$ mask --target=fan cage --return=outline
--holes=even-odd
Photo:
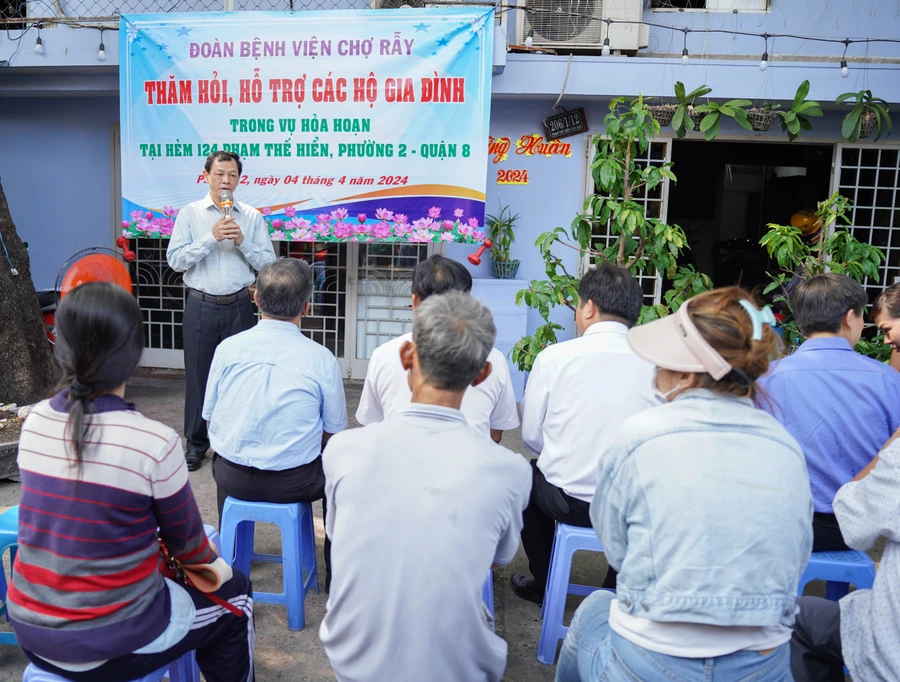
[[[601,17],[603,16],[603,0],[536,0],[533,5],[538,11],[525,13],[525,34],[534,29],[533,42],[534,46],[567,44],[589,46],[596,46],[602,43],[605,27]]]
[[[136,286],[137,282],[134,270],[129,263],[125,261],[121,253],[115,250],[105,247],[92,247],[80,251],[69,258],[60,269],[56,280],[55,289],[57,293],[57,300],[64,279],[75,263],[84,257],[90,255],[98,254],[110,256],[121,262],[126,268],[131,278],[133,288]]]

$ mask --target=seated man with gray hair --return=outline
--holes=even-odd
[[[347,412],[341,372],[332,352],[300,333],[299,322],[308,312],[313,289],[313,271],[305,261],[288,258],[269,263],[259,270],[255,298],[262,320],[251,329],[226,339],[218,346],[210,371],[202,417],[209,421],[210,442],[215,453],[212,468],[217,487],[217,499],[220,522],[225,499],[229,496],[242,500],[276,503],[312,502],[321,498],[326,515],[325,488],[321,451],[331,435],[347,428]],[[325,539],[326,592],[330,581],[330,547]]]
[[[482,382],[490,370],[486,362],[497,332],[489,310],[467,293],[451,292],[429,296],[417,309],[411,338],[400,348],[400,359],[409,376],[412,402],[385,420],[334,436],[323,454],[329,512],[325,529],[333,544],[334,581],[319,634],[338,680],[465,680],[500,681],[505,669],[507,646],[493,631],[493,621],[482,600],[482,586],[490,566],[508,564],[517,552],[523,512],[530,496],[531,470],[524,458],[489,440],[469,425],[460,408],[467,387]]]

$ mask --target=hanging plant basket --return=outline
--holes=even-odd
[[[670,124],[678,105],[672,104],[658,104],[648,106],[649,111],[655,120],[659,123],[660,127],[665,127]]]
[[[747,110],[748,118],[750,119],[752,130],[761,132],[768,131],[774,122],[776,114],[773,110],[769,109],[752,108]]]
[[[688,108],[688,114],[694,124],[694,130],[698,132],[700,123],[704,115],[700,112],[697,112],[694,107],[689,105]]]
[[[876,118],[875,114],[871,112],[867,112],[860,117],[860,131],[859,138],[868,138],[875,129],[876,127]]]
[[[499,279],[515,279],[520,264],[520,260],[506,261],[498,261],[492,260],[491,262],[494,274],[495,277]]]

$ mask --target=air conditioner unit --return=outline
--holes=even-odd
[[[516,10],[500,11],[498,7],[495,11],[495,19],[494,23],[495,31],[494,37],[493,68],[493,73],[501,73],[505,67],[508,44],[508,24],[510,13]],[[371,9],[421,8],[429,8],[447,6],[447,4],[432,4],[422,0],[370,0]],[[486,2],[472,2],[472,6],[487,7]]]
[[[641,22],[644,0],[526,0],[519,0],[519,9],[515,10],[517,26],[515,43],[522,46],[532,30],[532,46],[561,50],[601,50],[606,37],[610,39],[610,49],[615,51],[632,52],[647,46],[649,34],[647,26],[637,23],[615,23],[620,22]],[[613,21],[607,25],[606,19]]]

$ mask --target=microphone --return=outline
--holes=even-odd
[[[226,217],[230,217],[232,213],[233,205],[233,195],[231,191],[227,190],[222,190],[221,193],[221,199],[220,199],[222,208]]]

